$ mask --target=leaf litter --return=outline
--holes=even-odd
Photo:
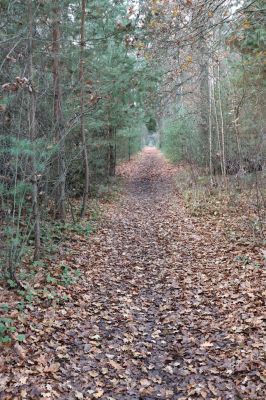
[[[156,149],[146,149],[135,161],[119,166],[119,173],[125,180],[124,192],[118,202],[106,205],[98,230],[89,239],[76,235],[74,240],[70,237],[60,254],[74,267],[78,265],[82,272],[81,279],[70,287],[59,288],[69,298],[65,303],[44,302],[25,310],[25,318],[20,318],[21,331],[25,333],[25,342],[13,346],[5,346],[0,357],[0,399],[101,399],[110,400],[197,399],[228,400],[233,399],[266,400],[265,329],[265,266],[262,261],[264,252],[248,249],[257,261],[256,268],[242,263],[235,256],[244,256],[248,250],[239,243],[231,243],[212,217],[193,217],[188,214],[181,195],[173,184],[179,169],[168,164]]]

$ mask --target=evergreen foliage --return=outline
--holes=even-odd
[[[189,115],[185,109],[181,109],[176,112],[176,114],[168,118],[163,121],[163,138],[162,149],[166,155],[171,161],[176,163],[182,161],[195,162],[202,163],[201,155],[203,151],[200,151],[201,143],[196,124],[195,117]]]
[[[1,79],[0,116],[2,124],[0,130],[1,149],[0,182],[2,212],[1,217],[6,228],[2,231],[3,246],[1,254],[4,265],[2,272],[15,280],[15,270],[22,256],[32,244],[33,236],[39,235],[39,248],[43,229],[39,227],[41,221],[54,217],[64,220],[68,199],[82,195],[84,191],[84,145],[88,151],[89,191],[92,196],[115,175],[117,159],[127,159],[141,148],[141,122],[144,118],[144,101],[156,84],[154,74],[144,58],[137,56],[135,48],[130,43],[136,31],[135,20],[129,17],[127,3],[104,0],[94,0],[84,10],[78,1],[29,1],[23,2],[1,2],[2,23],[1,40]],[[80,27],[82,14],[84,18],[84,43],[80,42]],[[85,144],[80,135],[80,125],[82,119],[84,128]],[[83,67],[83,82],[79,79],[81,62]],[[83,93],[83,112],[80,107],[81,89]],[[84,51],[81,58],[81,45]]]
[[[240,169],[252,169],[252,165],[263,165],[265,150],[265,67],[265,29],[263,23],[264,1],[245,2],[238,7],[233,0],[225,3],[214,2],[172,2],[154,1],[140,2],[100,0],[86,1],[53,0],[0,1],[1,18],[0,47],[0,88],[0,193],[2,230],[0,239],[3,245],[0,249],[4,275],[16,280],[15,272],[23,254],[35,247],[34,258],[38,259],[44,246],[44,224],[54,219],[63,225],[71,213],[73,219],[79,218],[73,214],[72,198],[84,196],[79,216],[84,216],[88,196],[93,196],[114,178],[118,161],[130,159],[145,143],[159,143],[168,157],[175,162],[184,161],[206,166],[211,176],[217,169],[225,175],[230,162],[234,161]]]

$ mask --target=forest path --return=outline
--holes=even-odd
[[[121,202],[109,211],[102,228],[89,244],[89,268],[86,273],[89,284],[87,293],[92,303],[88,311],[91,316],[81,326],[79,340],[75,333],[75,341],[81,346],[88,346],[85,338],[89,338],[88,353],[82,355],[77,366],[78,372],[73,371],[71,364],[66,370],[66,379],[74,372],[71,383],[82,392],[85,384],[93,399],[95,391],[107,399],[208,399],[266,399],[258,368],[261,364],[261,320],[252,313],[252,307],[256,304],[258,316],[261,305],[254,276],[241,282],[241,273],[227,262],[231,257],[226,256],[231,246],[219,237],[219,232],[211,232],[208,228],[202,232],[200,227],[195,226],[187,215],[180,196],[176,190],[174,180],[176,170],[168,164],[158,150],[146,147],[138,161],[128,164],[126,172],[126,190]]]
[[[119,202],[108,207],[98,231],[87,240],[70,241],[69,246],[75,265],[83,270],[81,285],[71,288],[71,301],[60,308],[51,307],[38,313],[39,323],[36,329],[45,331],[38,343],[33,337],[30,361],[22,361],[13,371],[14,376],[27,376],[26,396],[17,398],[130,400],[177,399],[181,400],[198,399],[227,400],[234,399],[265,399],[265,365],[262,352],[263,342],[262,320],[263,302],[263,282],[260,270],[245,270],[233,260],[239,249],[233,248],[218,228],[189,218],[174,182],[177,170],[166,162],[158,150],[147,147],[138,159],[121,167],[120,172],[126,179],[124,194]]]

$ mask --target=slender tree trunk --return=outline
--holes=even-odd
[[[111,144],[109,144],[109,177],[111,177],[115,176],[115,155],[114,146]]]
[[[220,65],[218,61],[218,92],[219,108],[221,124],[221,139],[222,159],[223,168],[222,173],[225,178],[226,172],[226,165],[225,146],[225,139],[224,124],[224,120],[222,104],[221,93],[221,86],[220,82],[221,78],[220,73]]]
[[[85,32],[85,26],[86,4],[86,0],[82,0],[81,9],[81,13],[80,36],[80,59],[79,72],[80,94],[80,134],[82,143],[83,153],[83,157],[85,173],[84,186],[84,190],[81,210],[80,214],[82,218],[85,213],[88,198],[89,190],[89,163],[87,146],[86,141],[86,137],[84,127],[84,56],[85,38],[84,40]]]
[[[131,159],[131,137],[128,137],[128,161],[132,160]]]
[[[217,108],[217,104],[215,94],[215,83],[213,83],[212,91],[213,103],[214,114],[216,127],[217,134],[218,152],[219,161],[222,175],[223,175],[223,170],[224,170],[223,166],[222,153],[221,139],[219,122]],[[214,77],[215,79],[215,76]]]
[[[116,175],[116,171],[117,159],[117,131],[115,128],[114,133],[114,142],[115,140],[114,147],[114,176]]]
[[[108,129],[109,135],[109,152],[108,159],[109,169],[108,167],[110,177],[115,176],[116,164],[116,146],[114,142],[116,135],[115,131],[113,128],[109,127]]]
[[[240,139],[239,124],[239,115],[240,111],[236,105],[234,100],[233,98],[232,104],[234,112],[234,119],[233,123],[236,136],[237,147],[238,151],[238,155],[240,166],[241,167],[243,167],[243,159],[242,155]]]
[[[209,111],[209,57],[207,45],[206,40],[203,36],[199,40],[199,52],[198,57],[200,69],[199,87],[200,97],[200,103],[199,107],[201,124],[201,133],[202,139],[204,143],[206,150],[208,146],[208,139],[209,131],[208,127],[209,123],[209,115],[208,117]]]
[[[212,97],[211,92],[212,94],[213,75],[212,64],[212,60],[210,60],[209,65],[209,81],[208,85],[209,89],[209,97],[208,95],[209,103],[209,117],[208,115],[209,123],[209,167],[210,173],[211,183],[213,183],[213,159],[212,161],[213,153],[213,146],[212,127]]]
[[[229,84],[232,95],[232,108],[234,112],[234,117],[233,124],[236,137],[237,146],[238,156],[240,167],[241,168],[243,168],[243,158],[241,141],[241,137],[239,129],[239,123],[241,108],[243,104],[245,96],[245,93],[243,93],[241,98],[238,103],[237,105],[236,100],[237,97],[233,87],[232,86],[229,81]]]
[[[63,125],[62,102],[62,96],[60,82],[60,33],[60,17],[59,0],[54,0],[52,30],[52,41],[53,63],[53,76],[54,98],[54,122],[55,138],[58,145],[57,174],[58,180],[58,184],[56,196],[56,217],[64,222],[66,216],[65,203],[66,170],[65,163],[65,142]]]
[[[36,158],[34,146],[34,143],[36,139],[36,94],[33,85],[33,23],[32,0],[28,0],[29,34],[28,44],[29,52],[29,64],[28,68],[29,80],[29,94],[30,96],[28,113],[29,133],[29,137],[31,142],[33,146],[33,153],[31,158],[32,192],[32,207],[33,211],[34,231],[35,244],[34,255],[34,260],[38,260],[40,255],[41,242],[40,241],[40,218],[38,200],[38,186],[37,177]]]

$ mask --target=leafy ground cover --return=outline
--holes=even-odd
[[[31,290],[25,292],[23,302],[20,295],[5,291],[2,295],[2,335],[13,339],[2,345],[0,360],[0,399],[122,399],[150,400],[159,399],[265,400],[266,396],[265,336],[265,249],[249,240],[248,231],[237,231],[238,214],[191,213],[174,182],[182,167],[172,167],[157,150],[148,148],[133,162],[122,165],[118,172],[125,182],[123,194],[114,202],[105,204],[100,224],[90,237],[82,232],[73,232],[61,247],[59,256],[47,272],[44,283],[44,275],[35,280]],[[238,232],[233,241],[227,231]]]

